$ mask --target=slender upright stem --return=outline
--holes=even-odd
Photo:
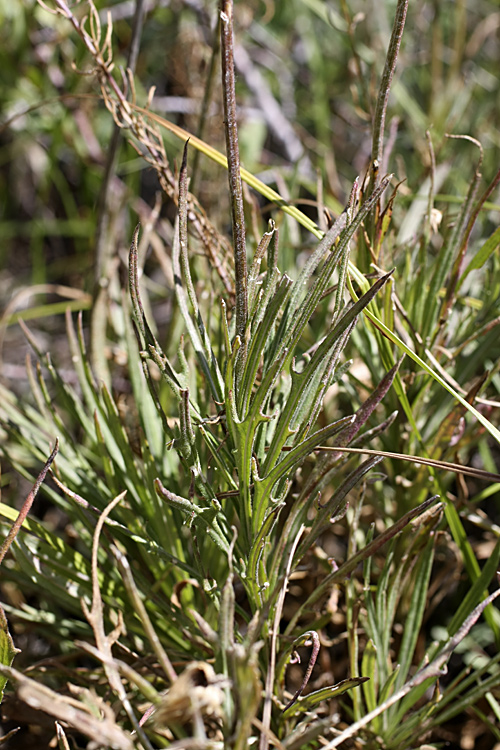
[[[27,517],[36,496],[54,460],[59,449],[59,441],[56,437],[54,448],[22,506],[17,517],[0,548],[0,563],[2,562],[7,552],[20,530]]]
[[[372,171],[375,163],[377,168],[382,163],[383,155],[383,144],[386,113],[391,84],[395,70],[405,23],[408,5],[409,0],[398,0],[393,28],[387,54],[379,90],[373,122],[372,159]]]
[[[222,75],[224,102],[226,145],[228,164],[229,187],[230,188],[235,268],[236,307],[236,335],[240,336],[241,342],[241,358],[243,363],[246,357],[245,334],[248,313],[247,290],[247,268],[242,183],[241,178],[236,115],[235,83],[233,51],[234,47],[233,34],[233,0],[221,0],[220,7],[221,30]]]

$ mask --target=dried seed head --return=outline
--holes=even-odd
[[[224,688],[228,686],[228,680],[222,675],[217,675],[212,666],[204,662],[192,662],[184,670],[166,694],[154,713],[154,721],[157,729],[165,728],[172,724],[184,725],[190,722],[195,714],[217,720],[222,719],[222,709],[224,698]]]

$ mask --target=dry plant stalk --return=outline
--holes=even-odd
[[[217,724],[221,722],[223,714],[224,693],[223,688],[227,686],[228,682],[224,675],[217,675],[211,664],[197,661],[188,665],[174,683],[155,710],[154,715],[155,727],[160,733],[173,724],[183,726],[199,719],[208,718]]]
[[[113,74],[114,67],[112,47],[112,17],[108,14],[108,27],[104,37],[98,12],[92,0],[88,0],[89,15],[79,20],[64,0],[54,0],[55,11],[48,7],[42,0],[37,0],[42,7],[53,14],[61,15],[69,21],[84,43],[96,66],[90,73],[96,75],[100,85],[102,98],[114,121],[119,128],[129,130],[138,143],[130,140],[131,146],[155,169],[163,191],[177,206],[178,200],[177,180],[169,165],[159,130],[137,109],[134,79],[130,69],[122,73],[121,87]],[[202,244],[206,257],[218,273],[227,295],[233,300],[235,294],[232,269],[232,250],[227,240],[212,225],[198,201],[192,194],[188,192],[188,219],[195,236]],[[154,92],[154,86],[149,93],[146,111],[150,108]]]
[[[91,709],[82,702],[56,692],[36,681],[27,677],[15,669],[0,665],[0,672],[16,685],[18,698],[34,709],[44,712],[81,732],[101,745],[105,745],[120,750],[133,750],[134,745],[129,735],[116,724],[112,711],[106,709],[106,704],[102,701],[101,706],[103,713],[102,718],[96,718],[92,713]]]

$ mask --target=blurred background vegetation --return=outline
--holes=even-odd
[[[317,200],[317,175],[322,178],[325,205],[334,210],[345,203],[354,178],[366,170],[371,148],[371,117],[393,19],[395,2],[322,2],[318,0],[292,0],[286,3],[242,2],[237,5],[238,91],[242,160],[246,168],[276,185],[281,180],[292,200]],[[93,241],[106,154],[113,124],[98,97],[86,54],[70,25],[31,1],[1,4],[2,127],[1,158],[3,288],[12,291],[12,284],[60,283],[92,291]],[[496,3],[436,1],[409,5],[408,18],[390,103],[388,136],[395,140],[387,166],[403,183],[393,230],[397,251],[414,230],[407,212],[431,167],[426,130],[430,130],[438,171],[439,210],[450,214],[464,197],[479,155],[472,145],[447,140],[445,133],[466,134],[480,140],[485,156],[482,169],[486,183],[497,173],[499,143],[497,126],[499,92],[496,68],[500,19]],[[156,86],[153,109],[196,134],[211,54],[215,8],[211,2],[145,2],[147,11],[137,65],[138,102],[144,103],[147,89]],[[158,182],[133,149],[123,143],[113,193],[113,216],[128,243],[132,221],[127,216],[140,199],[152,202]],[[130,40],[134,3],[97,3],[104,25],[108,9],[114,19],[114,63],[124,65]],[[202,159],[201,197],[204,207],[212,215],[213,206],[223,208],[213,186],[224,174]],[[223,145],[220,92],[216,85],[207,123],[206,140],[220,150]],[[495,208],[483,213],[477,232],[497,226]],[[166,138],[169,157],[179,158],[179,140]]]

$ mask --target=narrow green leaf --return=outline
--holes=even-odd
[[[419,558],[415,573],[412,577],[414,582],[410,605],[404,621],[403,636],[397,659],[400,668],[395,684],[395,690],[399,690],[406,680],[413,662],[415,649],[421,627],[427,599],[428,589],[434,556],[435,535],[432,535]]]
[[[487,560],[481,572],[461,602],[451,621],[447,627],[449,634],[453,635],[472,611],[480,602],[483,598],[498,569],[500,558],[500,539],[491,554]]]
[[[457,285],[457,293],[463,283],[472,271],[483,267],[486,262],[493,253],[497,250],[500,245],[500,227],[499,226],[482,246],[470,261],[460,278]]]
[[[285,274],[281,279],[270,301],[260,324],[255,331],[252,331],[251,339],[248,346],[247,358],[238,390],[238,396],[239,410],[242,416],[247,414],[258,369],[262,361],[271,330],[275,325],[292,284],[292,280]]]
[[[338,696],[366,682],[369,678],[367,677],[358,677],[356,678],[348,678],[333,686],[323,688],[307,695],[301,698],[286,711],[285,717],[288,718],[312,709],[321,702]]]
[[[19,650],[14,646],[14,642],[10,634],[5,613],[1,605],[0,606],[0,664],[9,667],[11,666],[15,656]],[[8,679],[5,674],[0,674],[0,704],[3,698],[4,689]]]
[[[369,639],[365,647],[361,663],[361,672],[367,679],[363,684],[363,692],[367,708],[370,712],[374,709],[377,703],[377,673],[376,669],[377,659],[377,651],[373,641]]]

